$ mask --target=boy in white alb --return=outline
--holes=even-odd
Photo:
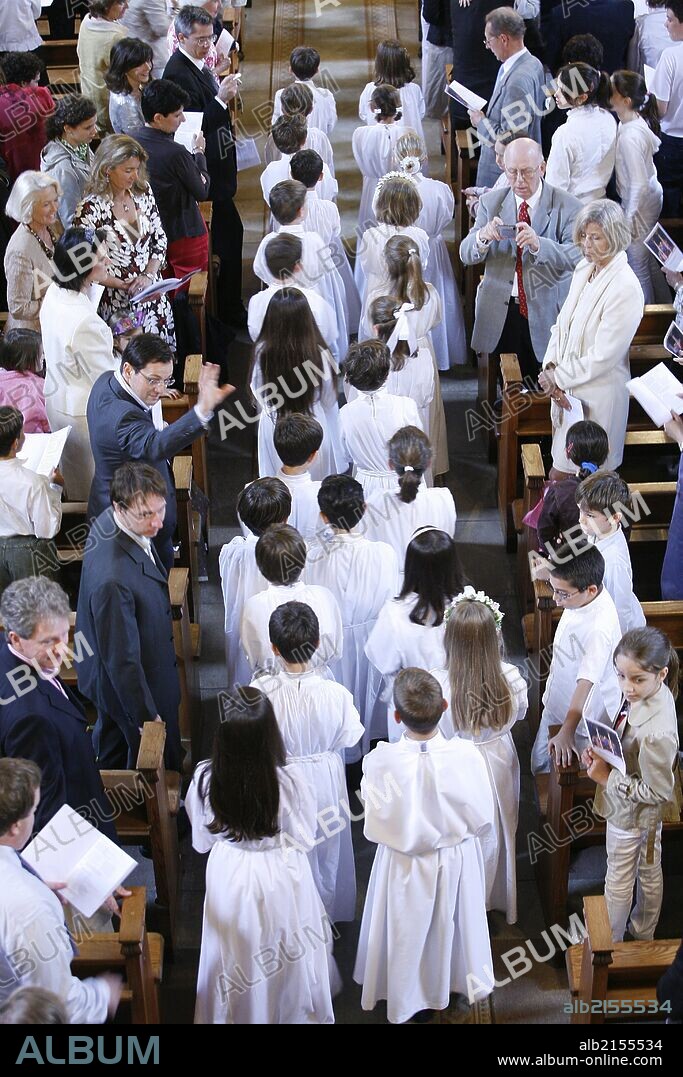
[[[356,744],[362,735],[363,728],[351,694],[341,685],[325,677],[310,664],[321,641],[318,618],[309,606],[296,600],[280,605],[269,617],[269,636],[273,653],[285,667],[281,671],[256,678],[252,684],[271,700],[284,745],[288,763],[293,762],[315,793],[317,832],[309,836],[316,842],[309,852],[309,860],[317,888],[331,922],[352,921],[355,917],[356,885],[352,840],[344,766],[344,750]]]
[[[307,123],[307,137],[303,148],[312,150],[319,154],[330,174],[334,176],[334,162],[332,146],[327,135],[318,128],[308,124],[308,120],[313,108],[313,94],[309,86],[296,82],[283,90],[280,99],[283,116],[301,115]],[[279,153],[269,135],[264,148],[264,157],[267,163],[278,159]]]
[[[576,491],[576,500],[579,507],[579,523],[584,533],[594,543],[604,558],[605,568],[603,584],[615,603],[622,634],[645,625],[645,618],[641,605],[633,591],[632,568],[629,550],[622,527],[623,509],[631,507],[631,499],[628,484],[616,473],[599,471],[581,482]]]
[[[310,470],[323,441],[323,427],[314,417],[303,413],[291,413],[280,418],[276,421],[273,437],[274,448],[282,463],[277,477],[288,487],[292,500],[292,508],[288,523],[297,530],[308,543],[312,541],[322,526],[318,503],[318,493],[322,482],[312,480]]]
[[[256,544],[255,555],[257,567],[268,583],[267,589],[247,600],[242,613],[240,628],[240,642],[254,674],[277,668],[270,643],[268,626],[272,612],[285,602],[296,601],[309,605],[315,611],[320,627],[320,647],[316,654],[316,665],[322,666],[340,659],[343,651],[343,637],[340,610],[334,597],[326,588],[305,584],[300,578],[306,562],[306,545],[301,535],[293,528],[286,525],[275,525],[266,530]]]
[[[290,162],[293,155],[304,148],[307,142],[308,131],[305,118],[299,115],[280,117],[273,125],[270,136],[281,157],[270,162],[263,171],[260,179],[264,201],[269,202],[272,187],[279,182],[290,179]],[[338,193],[338,185],[335,177],[324,168],[321,183],[321,196],[327,199],[335,199]]]
[[[308,86],[313,94],[313,108],[308,118],[309,126],[320,128],[329,137],[337,121],[337,113],[334,97],[330,90],[316,86],[312,80],[318,73],[320,62],[320,55],[315,48],[301,46],[294,49],[290,56],[290,69],[296,80]],[[284,90],[278,90],[275,95],[273,117],[274,121],[282,114],[281,96]]]
[[[613,665],[613,653],[622,635],[614,602],[603,585],[604,560],[597,548],[586,543],[580,546],[566,544],[555,551],[551,563],[549,582],[553,588],[555,604],[564,609],[553,640],[552,658],[543,699],[543,711],[532,753],[531,767],[534,774],[549,771],[549,751],[554,751],[558,765],[570,766],[574,753],[580,755],[588,742],[577,730],[582,716],[608,723],[619,708],[621,695]],[[561,731],[549,741],[550,725],[561,725]]]
[[[225,638],[228,685],[248,684],[251,677],[251,669],[240,646],[239,635],[242,612],[247,600],[267,588],[268,582],[257,568],[255,552],[258,539],[271,524],[287,523],[292,507],[291,496],[286,486],[277,478],[268,477],[255,480],[242,490],[237,500],[236,507],[245,535],[236,537],[222,547],[219,557],[219,566],[225,611]]]
[[[475,745],[459,738],[446,741],[437,726],[446,705],[438,682],[426,671],[410,667],[399,672],[393,692],[397,718],[408,730],[394,745],[382,742],[364,759],[361,791],[365,804],[364,836],[378,845],[370,877],[360,932],[354,979],[363,986],[361,1006],[370,1011],[379,999],[386,999],[388,1020],[393,1023],[404,1022],[424,1010],[445,1010],[454,991],[476,998],[492,990],[492,961],[487,922],[484,871],[478,835],[494,824],[494,804],[485,764]]]
[[[385,387],[391,367],[390,353],[383,343],[376,339],[356,343],[351,346],[341,367],[344,378],[360,393],[356,398],[341,408],[339,417],[341,446],[353,463],[355,476],[361,484],[366,498],[377,490],[389,490],[395,487],[395,473],[388,468],[388,441],[400,429],[409,425],[423,429],[417,405],[411,398],[391,395]]]

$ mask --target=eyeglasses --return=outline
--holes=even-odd
[[[492,35],[489,37],[484,36],[484,42],[485,47],[490,48],[491,42],[502,35]]]
[[[119,508],[140,523],[147,522],[156,517],[164,519],[167,508],[165,502],[159,510],[145,510],[141,512],[134,511],[126,505],[119,503]]]
[[[566,600],[584,592],[581,590],[577,590],[573,592],[569,592],[556,588],[551,585],[551,589],[554,595],[562,600]]]
[[[195,42],[195,43],[209,46],[216,43],[218,39],[217,35],[213,34],[214,35],[201,35],[203,36],[190,35],[187,39]]]
[[[514,181],[518,179],[527,180],[531,179],[538,170],[540,166],[538,164],[535,168],[517,169],[505,168],[505,172],[508,177]]]
[[[166,378],[166,379],[154,376],[151,377],[146,375],[141,371],[136,371],[136,373],[146,381],[150,387],[154,388],[165,387],[170,387],[174,385],[175,381],[174,377]]]

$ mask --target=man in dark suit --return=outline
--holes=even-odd
[[[132,768],[136,763],[143,722],[158,720],[166,722],[165,766],[170,770],[181,771],[182,757],[178,720],[180,692],[167,573],[155,552],[151,539],[161,528],[166,510],[166,484],[158,471],[143,463],[125,463],[116,471],[111,486],[111,505],[93,522],[86,546],[78,602],[76,628],[89,643],[92,654],[86,654],[78,664],[78,688],[96,705],[98,716],[93,739],[100,769]]]
[[[116,840],[112,808],[105,794],[97,766],[85,712],[74,695],[57,675],[68,644],[70,610],[67,596],[57,583],[44,577],[29,577],[14,582],[4,591],[0,605],[0,616],[5,632],[0,635],[0,679],[2,702],[0,709],[0,754],[7,757],[30,759],[41,768],[41,797],[35,820],[35,830],[41,830],[64,804],[80,811],[95,826],[112,839]],[[88,645],[87,640],[78,638],[70,655],[77,662]]]
[[[453,78],[463,84],[470,90],[488,100],[491,96],[498,73],[498,62],[484,42],[484,29],[486,17],[490,12],[500,6],[500,0],[473,0],[466,6],[461,6],[459,0],[450,0],[450,12],[452,31],[453,57]],[[464,105],[450,99],[451,116],[454,128],[465,129],[472,125]]]
[[[541,11],[541,33],[545,47],[545,62],[554,75],[560,66],[564,44],[576,35],[591,34],[604,45],[604,69],[610,74],[627,66],[626,59],[628,45],[635,31],[635,18],[632,0],[572,0],[555,6],[547,12]]]
[[[234,75],[228,76],[219,84],[211,71],[206,67],[205,58],[213,40],[213,20],[207,11],[200,7],[189,5],[182,8],[174,21],[179,47],[166,64],[163,77],[177,83],[188,95],[187,109],[203,113],[203,131],[206,141],[206,158],[210,181],[210,197],[214,207],[212,229],[213,250],[221,259],[221,269],[218,283],[219,307],[223,322],[239,328],[246,327],[246,314],[241,299],[243,225],[233,201],[237,186],[236,150],[228,103],[237,94],[238,82]]]
[[[88,505],[89,517],[99,516],[110,503],[110,484],[115,471],[126,460],[140,460],[156,468],[165,479],[167,491],[165,519],[154,540],[156,551],[167,571],[173,566],[173,536],[176,524],[176,504],[172,470],[169,461],[176,453],[204,434],[215,410],[235,388],[229,385],[218,388],[219,367],[208,364],[203,365],[200,375],[197,406],[164,429],[156,428],[153,408],[165,394],[173,373],[173,352],[161,338],[151,333],[132,338],[124,353],[119,371],[101,374],[93,387],[88,401],[87,418],[95,469]]]

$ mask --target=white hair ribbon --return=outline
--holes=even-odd
[[[412,321],[407,317],[408,313],[415,309],[413,304],[409,303],[404,303],[401,307],[392,313],[396,319],[396,325],[387,343],[390,354],[392,354],[396,346],[399,341],[407,341],[410,355],[414,354],[417,350],[418,344]]]

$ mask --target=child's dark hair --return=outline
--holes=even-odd
[[[411,82],[415,79],[415,73],[412,67],[408,51],[397,40],[385,40],[380,43],[377,48],[374,66],[374,81],[377,86],[388,84],[398,89]]]
[[[590,420],[582,420],[573,424],[568,430],[566,436],[566,453],[569,460],[579,468],[578,477],[580,481],[587,478],[601,467],[607,458],[609,451],[608,437],[604,429],[598,424]]]
[[[567,65],[573,62],[583,62],[596,69],[600,70],[604,62],[604,49],[600,41],[591,33],[575,35],[568,40],[562,50],[561,65]]]
[[[239,518],[253,534],[260,537],[268,527],[274,524],[285,523],[291,513],[292,503],[291,494],[285,483],[274,477],[263,477],[252,482],[241,491],[237,498],[236,509]]]
[[[6,370],[21,373],[29,372],[38,374],[42,373],[42,354],[43,350],[41,334],[34,330],[21,328],[7,330],[0,340],[0,367]]]
[[[660,124],[656,98],[654,94],[648,91],[644,77],[639,73],[627,70],[618,70],[611,75],[611,84],[621,96],[631,99],[632,107],[645,121],[655,135],[660,136]]]
[[[394,683],[394,706],[405,726],[412,732],[419,734],[427,734],[434,730],[442,717],[444,700],[441,687],[436,678],[423,669],[415,667],[406,667],[397,674]]]
[[[284,465],[288,467],[299,467],[304,465],[321,447],[324,435],[323,427],[313,416],[301,413],[291,413],[278,418],[274,430],[273,439],[275,451]]]
[[[282,154],[291,155],[302,147],[307,137],[307,126],[305,118],[299,114],[294,114],[290,116],[282,115],[273,124],[271,133],[275,146]]]
[[[320,333],[307,299],[299,289],[292,287],[283,287],[276,290],[270,300],[254,352],[252,372],[258,358],[264,384],[277,383],[281,389],[281,402],[277,408],[278,416],[296,412],[310,414],[316,401],[320,398],[323,383],[330,374],[324,358],[327,346]],[[267,246],[274,246],[279,240],[279,236]]]
[[[286,758],[283,742],[271,703],[267,696],[254,687],[238,686],[219,695],[221,720],[216,730],[210,767],[204,771],[199,781],[199,796],[208,798],[214,817],[208,828],[212,834],[224,834],[228,840],[237,842],[256,840],[277,835],[279,831],[278,815],[280,802],[278,769],[285,766]]]
[[[358,481],[347,475],[331,475],[323,479],[318,494],[318,504],[321,512],[328,520],[332,527],[346,531],[351,531],[360,522],[364,515],[366,507],[363,489]]]
[[[270,208],[274,218],[281,225],[291,224],[296,218],[305,203],[306,195],[306,188],[303,183],[293,180],[284,180],[274,185],[270,192],[269,201]]]
[[[421,310],[429,298],[429,290],[424,279],[423,270],[418,246],[410,236],[394,235],[385,244],[383,254],[389,275],[391,287],[401,303],[411,302],[417,310]]]
[[[324,170],[324,162],[317,150],[305,149],[296,152],[292,157],[290,163],[290,172],[293,180],[302,182],[307,190],[314,188]]]
[[[297,79],[306,80],[313,78],[317,74],[320,63],[320,55],[318,51],[312,47],[298,46],[291,51],[290,58],[290,68]]]
[[[320,631],[318,617],[309,605],[301,602],[291,601],[278,606],[271,615],[269,621],[269,641],[274,645],[285,662],[290,663],[305,663],[310,661],[318,648],[320,641]]]
[[[289,585],[298,581],[306,562],[306,543],[298,531],[287,524],[276,524],[268,528],[259,538],[255,548],[255,558],[258,569],[268,582],[278,585]]]
[[[397,319],[394,312],[402,305],[396,297],[390,296],[382,296],[377,298],[370,304],[369,313],[370,322],[377,332],[378,339],[387,344],[395,328]],[[410,354],[407,340],[398,340],[391,355],[391,370],[397,372],[403,369]]]
[[[399,598],[404,598],[414,593],[417,597],[417,601],[410,614],[411,622],[423,625],[430,623],[437,626],[442,623],[446,605],[463,589],[463,582],[453,538],[437,528],[422,528],[417,531],[406,549],[404,582]],[[433,613],[433,621],[428,620]]]
[[[0,406],[0,457],[6,457],[10,451],[15,441],[20,437],[24,423],[24,418],[22,412],[17,408],[10,406]]]
[[[610,519],[615,514],[624,510],[630,510],[632,505],[630,492],[627,484],[622,477],[615,472],[603,471],[589,476],[580,483],[575,492],[576,502],[579,507],[585,506],[588,510],[601,512]]]
[[[346,381],[359,391],[364,392],[372,392],[378,390],[386,381],[391,369],[391,362],[388,348],[378,339],[354,342],[350,347],[345,358],[342,362],[340,369]]]
[[[594,105],[609,109],[611,96],[611,85],[609,77],[604,71],[600,71],[588,64],[580,62],[572,62],[561,67],[557,76],[557,81],[565,96],[570,102],[574,102],[580,96],[587,95],[586,101],[580,107]]]
[[[614,660],[621,655],[630,659],[648,673],[658,672],[667,667],[668,671],[664,682],[676,700],[678,694],[679,678],[679,661],[677,653],[667,636],[659,629],[647,626],[629,630],[621,639],[614,652]]]
[[[312,92],[309,86],[299,83],[295,83],[283,89],[280,100],[282,113],[289,116],[297,114],[304,116],[308,116],[312,112],[314,101]]]
[[[424,473],[431,465],[433,453],[430,442],[426,434],[418,428],[410,426],[399,429],[388,442],[389,460],[392,468],[398,476],[399,490],[399,499],[405,503],[412,503],[416,498]]]
[[[376,123],[384,119],[394,117],[398,122],[402,117],[402,111],[399,91],[392,85],[383,84],[376,87],[371,96],[370,101],[370,106],[375,116]]]
[[[596,546],[587,541],[564,544],[554,551],[550,558],[552,565],[549,573],[557,579],[567,582],[583,593],[591,586],[601,587],[604,576],[605,564],[603,556]]]
[[[285,233],[277,233],[266,245],[264,255],[268,270],[277,280],[282,281],[292,277],[296,265],[300,263],[302,258],[302,243],[298,236]]]

